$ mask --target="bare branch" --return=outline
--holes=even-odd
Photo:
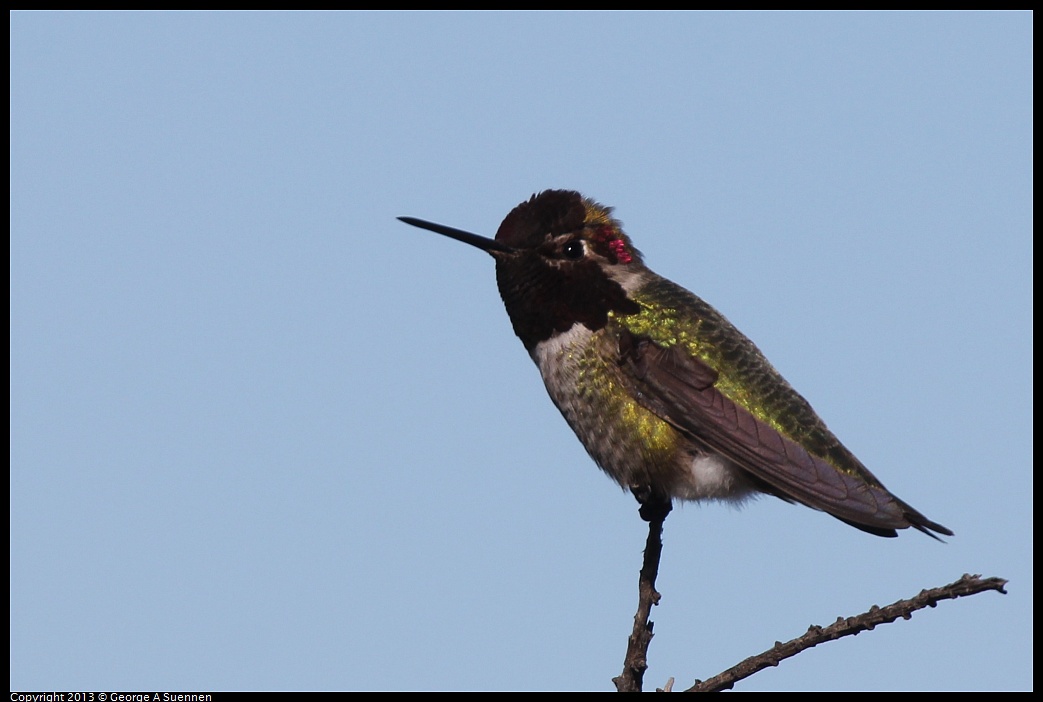
[[[879,624],[891,623],[899,618],[910,619],[913,612],[926,607],[934,607],[939,601],[971,595],[988,590],[995,590],[1006,595],[1004,587],[1007,581],[1000,578],[981,579],[980,575],[965,574],[960,580],[945,586],[922,591],[916,596],[881,608],[875,605],[863,614],[845,619],[841,618],[825,628],[812,625],[804,635],[785,643],[776,642],[774,647],[760,654],[751,657],[706,681],[698,681],[688,692],[710,692],[731,689],[735,683],[765,668],[776,666],[783,660],[819,644],[872,629]]]
[[[618,692],[641,692],[643,683],[643,675],[647,667],[647,652],[653,633],[653,624],[649,619],[652,606],[658,604],[660,596],[655,587],[662,549],[662,534],[663,524],[671,509],[671,502],[644,495],[639,499],[642,503],[639,513],[643,519],[650,522],[643,562],[639,578],[639,605],[635,615],[633,631],[629,638],[623,671],[620,676],[613,679]]]

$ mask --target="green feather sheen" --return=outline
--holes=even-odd
[[[690,292],[666,280],[660,280],[646,285],[636,291],[631,297],[642,309],[636,314],[611,316],[610,326],[615,323],[633,334],[646,337],[663,347],[682,345],[694,357],[705,363],[719,373],[715,387],[731,400],[760,420],[842,471],[853,474],[862,474],[864,469],[854,456],[837,440],[803,397],[794,390],[751,342],[714,308]]]

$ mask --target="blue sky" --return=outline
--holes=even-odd
[[[843,440],[896,494],[957,533],[943,545],[916,533],[876,539],[817,512],[766,498],[742,508],[686,505],[668,518],[646,689],[706,677],[804,630],[976,573],[1010,578],[1007,597],[987,592],[806,653],[739,685],[742,690],[1030,689],[1032,685],[1032,15],[1024,13],[894,14],[12,13],[11,36],[11,689],[606,690],[622,667],[645,531],[632,500],[596,469],[548,399],[498,300],[491,261],[478,251],[395,221],[408,214],[491,235],[515,204],[544,188],[575,188],[613,207],[652,268],[712,302],[761,347]]]

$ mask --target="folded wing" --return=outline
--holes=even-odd
[[[666,348],[623,330],[620,340],[620,364],[627,366],[626,376],[640,402],[699,445],[728,459],[769,488],[769,492],[826,512],[858,528],[880,536],[896,536],[896,530],[911,526],[932,536],[931,531],[951,535],[951,530],[931,521],[892,494],[838,442],[838,447],[846,465],[837,465],[809,452],[797,442],[728,397],[716,387],[717,371],[677,346]]]

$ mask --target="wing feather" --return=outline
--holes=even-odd
[[[641,403],[698,444],[725,457],[784,498],[824,511],[858,528],[883,536],[896,536],[895,530],[912,526],[933,536],[930,531],[951,534],[948,529],[931,521],[892,494],[846,450],[838,448],[853,465],[836,466],[822,456],[813,455],[797,442],[728,397],[716,387],[717,374],[715,370],[677,346],[667,348],[623,330],[620,336],[620,363],[626,366],[636,395]]]

